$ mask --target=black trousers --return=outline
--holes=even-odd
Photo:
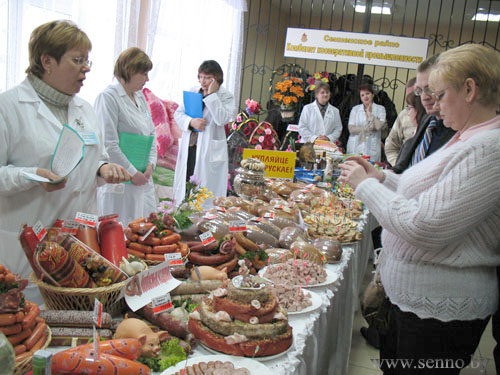
[[[492,333],[496,343],[493,353],[495,364],[497,374],[500,374],[500,304],[492,318]],[[497,267],[497,275],[499,286],[500,291],[500,267]]]
[[[391,304],[389,315],[389,330],[386,335],[380,335],[380,367],[385,375],[400,374],[408,375],[419,374],[435,374],[444,375],[459,374],[461,369],[467,366],[478,370],[478,374],[485,369],[487,363],[484,359],[472,358],[489,319],[480,319],[469,321],[456,321],[445,322],[435,319],[422,319],[413,313],[401,311],[396,305]]]
[[[187,167],[186,176],[186,181],[187,183],[192,175],[193,175],[195,167],[196,157],[196,151],[197,147],[198,146],[194,145],[193,146],[189,146],[188,151]]]

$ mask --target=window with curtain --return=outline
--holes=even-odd
[[[154,64],[147,86],[159,97],[180,102],[183,91],[197,84],[197,68],[203,60],[213,59],[219,62],[224,72],[224,85],[238,97],[239,93],[243,28],[243,13],[246,9],[246,0],[49,0],[0,0],[0,93],[22,82],[28,63],[28,43],[31,32],[38,25],[56,19],[70,19],[86,32],[92,43],[92,50],[89,57],[93,64],[79,95],[92,103],[99,92],[112,82],[114,62],[119,53],[127,47],[138,46],[149,54]]]

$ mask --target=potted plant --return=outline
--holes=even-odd
[[[275,104],[280,106],[281,112],[283,119],[288,119],[293,117],[296,109],[296,106],[304,96],[304,83],[302,79],[297,77],[291,76],[287,73],[285,73],[281,81],[277,82],[275,86],[275,91],[273,98]]]

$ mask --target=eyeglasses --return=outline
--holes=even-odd
[[[92,67],[92,61],[85,57],[79,57],[75,58],[71,58],[71,59],[76,65],[80,67],[87,66],[90,68]]]
[[[428,86],[427,86],[423,89],[420,87],[416,87],[413,92],[417,96],[421,96],[423,92],[424,93],[429,96],[432,96],[432,93]]]
[[[446,92],[446,90],[450,89],[448,87],[438,92],[436,92],[431,94],[433,98],[434,98],[436,103],[439,103],[443,98]]]

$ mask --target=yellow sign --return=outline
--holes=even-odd
[[[243,158],[253,158],[258,159],[266,165],[265,173],[266,171],[266,177],[275,178],[280,178],[293,179],[295,167],[296,153],[292,152],[278,151],[265,150],[243,149]]]

